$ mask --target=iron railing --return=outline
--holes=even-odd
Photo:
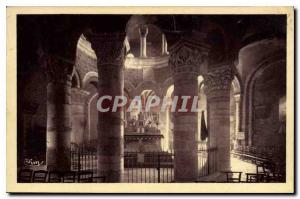
[[[167,183],[174,182],[174,154],[172,151],[168,152],[157,151],[140,153],[142,152],[132,151],[134,152],[124,152],[124,166],[122,174],[122,182],[133,183]],[[86,148],[79,146],[75,144],[72,144],[71,151],[71,170],[76,172],[87,171],[93,171],[94,174],[97,174],[97,151],[94,147],[92,148]],[[217,148],[202,148],[198,149],[198,177],[206,176],[213,173],[217,170]]]
[[[199,149],[198,150],[198,177],[203,177],[213,173],[217,171],[217,148],[201,148]]]
[[[71,148],[71,171],[77,171],[75,172],[86,171],[92,171],[96,173],[97,169],[97,151],[95,148],[91,148],[80,146],[76,144],[72,143]]]
[[[124,168],[123,181],[131,183],[156,183],[171,182],[174,180],[173,171],[174,164],[173,163],[174,158],[174,154],[170,152],[147,152],[143,153],[137,152],[126,152],[124,155]]]

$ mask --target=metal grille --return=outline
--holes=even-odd
[[[95,148],[91,148],[75,145],[77,144],[72,144],[71,147],[71,171],[78,171],[76,172],[83,171],[93,171],[95,174],[97,170],[97,151]]]
[[[126,152],[124,158],[124,171],[123,178],[124,182],[137,183],[162,183],[171,182],[174,180],[173,167],[174,154],[169,152],[147,152],[143,153],[135,152]]]
[[[203,177],[213,173],[217,171],[217,148],[201,148],[199,149],[198,150],[198,177]]]
[[[122,174],[122,182],[133,183],[167,183],[174,182],[174,152],[146,152],[142,153],[138,152],[125,152],[124,157],[124,170]],[[86,148],[79,146],[75,144],[72,144],[71,151],[71,170],[76,172],[87,171],[92,171],[95,175],[97,172],[97,152],[95,148]],[[215,148],[208,149],[204,147],[199,149],[198,150],[198,177],[203,177],[215,172],[217,169],[217,149]]]

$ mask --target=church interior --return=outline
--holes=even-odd
[[[17,152],[18,182],[94,182],[98,183],[121,182],[129,183],[216,182],[285,182],[286,142],[286,16],[281,15],[102,15],[18,15],[17,20]],[[172,98],[176,96],[198,96],[199,112],[173,112],[169,110],[162,112],[158,109],[152,109],[147,112],[142,109],[134,109],[129,112],[123,109],[104,113],[97,110],[97,101],[101,95],[122,96],[132,100],[136,96],[147,99],[153,96]]]

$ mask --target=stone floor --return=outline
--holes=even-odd
[[[232,155],[231,157],[231,170],[234,171],[239,171],[243,172],[241,178],[242,181],[246,181],[246,173],[256,173],[256,165],[248,162],[243,161],[237,158],[234,158]]]
[[[246,181],[246,173],[256,173],[256,165],[248,162],[246,162],[232,156],[231,157],[231,171],[236,172],[242,172],[241,177],[241,181],[244,182]],[[212,181],[222,182],[226,180],[226,176],[222,173],[218,172],[208,176],[202,177],[199,178],[199,181],[204,182],[214,182]],[[233,177],[237,177],[236,175]]]

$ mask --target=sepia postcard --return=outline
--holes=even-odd
[[[56,193],[294,193],[295,181],[294,102],[294,7],[7,7],[7,192]]]

